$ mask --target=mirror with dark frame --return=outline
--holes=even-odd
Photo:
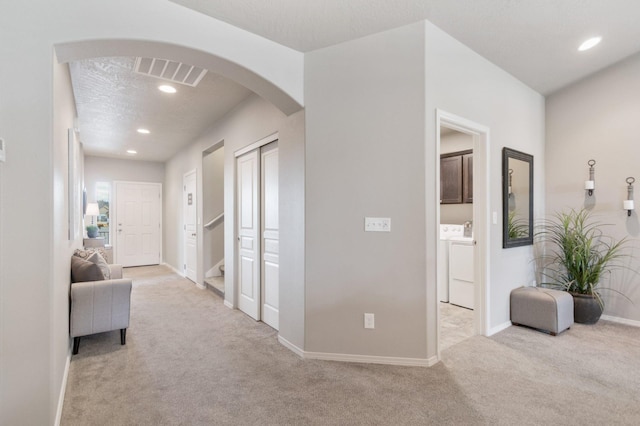
[[[502,169],[503,189],[503,248],[508,248],[529,245],[533,244],[533,156],[505,147],[503,151]]]

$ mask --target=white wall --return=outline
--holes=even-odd
[[[534,216],[539,219],[544,211],[544,98],[507,73],[469,49],[430,23],[426,21],[426,157],[427,201],[434,200],[433,207],[427,209],[427,260],[428,306],[429,324],[435,324],[436,284],[436,266],[435,255],[438,239],[436,216],[436,144],[436,109],[447,111],[490,128],[489,169],[489,219],[492,212],[497,212],[498,220],[496,225],[490,225],[488,230],[491,261],[489,265],[489,331],[509,322],[509,294],[511,289],[523,285],[530,285],[534,278],[532,246],[507,249],[502,249],[501,151],[505,146],[534,155]],[[435,326],[429,328],[429,353],[433,355],[435,346]],[[474,151],[474,167],[478,161]],[[474,192],[478,189],[474,178]],[[482,225],[476,222],[473,229]]]
[[[55,417],[69,349],[68,326],[68,300],[70,257],[73,250],[81,245],[81,240],[68,241],[68,208],[67,187],[68,168],[67,129],[73,127],[75,112],[67,66],[55,66],[52,71],[53,57],[51,49],[34,48],[21,62],[31,70],[46,69],[47,73],[23,85],[16,82],[33,74],[9,66],[0,70],[0,90],[3,94],[0,118],[0,128],[7,144],[7,162],[0,165],[0,235],[0,355],[0,424],[51,424]],[[12,50],[5,48],[4,37],[1,42],[3,57],[12,57]]]
[[[130,159],[122,159],[98,157],[86,155],[85,158],[85,185],[87,192],[87,198],[88,202],[95,202],[95,186],[97,182],[108,182],[112,184],[111,195],[113,198],[113,181],[120,181],[142,182],[157,183],[164,183],[165,171],[164,163],[148,161],[141,161]]]
[[[547,213],[552,214],[561,210],[587,208],[592,211],[595,219],[611,225],[605,229],[607,233],[616,239],[629,238],[629,248],[634,248],[635,259],[630,263],[631,268],[636,270],[640,256],[640,221],[637,211],[630,218],[622,208],[622,200],[627,198],[626,178],[633,175],[636,179],[635,190],[636,207],[640,198],[640,169],[637,164],[640,154],[639,134],[640,88],[640,55],[635,55],[620,63],[548,97],[546,105],[547,139],[546,175]],[[640,275],[622,270],[615,272],[612,278],[604,285],[624,293],[631,301],[611,291],[602,291],[605,302],[605,314],[640,322]],[[591,159],[596,160],[595,175],[596,188],[593,197],[587,197],[583,182],[589,178],[587,162]]]
[[[424,218],[424,30],[422,24],[415,24],[308,53],[305,62],[306,134],[306,315],[305,350],[310,352],[426,359],[426,310]],[[364,232],[364,216],[391,218],[391,233]],[[375,330],[363,329],[364,312],[375,314]]]
[[[57,396],[61,394],[66,363],[70,356],[69,321],[70,260],[74,250],[82,246],[82,238],[71,241],[68,238],[68,213],[69,209],[68,186],[68,129],[73,127],[74,120],[76,113],[68,66],[54,63],[53,72],[54,101],[53,132],[53,187],[52,194],[53,204],[52,213],[53,247],[51,261],[52,273],[51,304],[51,321],[50,325],[51,341],[51,358],[49,364],[51,369],[50,398],[50,418],[61,408]],[[81,230],[78,235],[83,236]]]
[[[26,99],[36,98],[43,85],[52,84],[42,109],[54,108],[52,120],[46,120],[47,125],[40,133],[35,129],[23,129],[23,133],[12,132],[10,126],[0,125],[8,147],[7,163],[0,164],[0,235],[0,343],[0,424],[52,424],[58,408],[66,365],[69,355],[68,315],[69,309],[70,257],[73,251],[81,246],[81,239],[68,240],[68,129],[72,128],[76,113],[67,65],[55,65],[49,80],[18,89]],[[25,102],[10,109],[3,104],[1,117],[17,119],[26,109],[37,111],[40,106]],[[0,72],[3,94],[10,98],[12,94],[9,69]],[[44,55],[32,65],[51,68],[53,62],[50,50]],[[30,137],[40,137],[49,143],[43,146],[27,143]],[[43,208],[51,213],[41,215]],[[21,226],[22,219],[29,221]]]
[[[300,112],[287,117],[271,104],[253,94],[221,120],[212,124],[211,128],[166,163],[164,227],[164,261],[180,271],[183,263],[182,216],[182,204],[182,180],[185,173],[197,168],[198,200],[202,200],[202,153],[214,145],[224,142],[224,233],[226,237],[224,250],[225,262],[225,300],[234,306],[236,298],[232,288],[235,277],[235,255],[234,250],[235,234],[235,154],[237,150],[278,132],[279,136],[280,184],[279,200],[281,216],[280,243],[280,307],[280,336],[297,345],[303,346],[304,302],[304,271],[299,265],[303,264],[304,218],[301,207],[304,203],[304,114]],[[198,238],[198,263],[203,266],[203,247],[201,227]],[[202,202],[198,201],[197,213],[200,226],[204,225]],[[204,279],[203,268],[199,266],[197,282],[202,284]]]
[[[3,2],[0,23],[4,37],[0,37],[0,51],[3,63],[20,65],[0,67],[0,134],[7,142],[7,162],[0,165],[0,346],[0,424],[53,424],[59,389],[58,382],[64,367],[58,336],[69,331],[57,316],[67,307],[59,295],[62,269],[69,266],[52,260],[52,253],[58,244],[55,224],[46,213],[63,204],[51,194],[62,187],[54,174],[65,173],[64,152],[53,151],[57,138],[53,132],[56,127],[72,127],[59,116],[52,98],[54,91],[52,51],[56,43],[89,40],[135,39],[142,43],[152,41],[171,44],[174,53],[183,45],[201,53],[217,55],[218,61],[211,61],[228,73],[236,69],[245,80],[250,80],[283,105],[302,104],[303,54],[167,1],[139,0],[133,2],[126,0],[101,1],[69,0],[62,2],[36,0],[29,2]],[[280,94],[268,88],[281,87]]]
[[[202,164],[203,174],[203,196],[202,200],[203,210],[203,223],[206,223],[224,213],[224,146],[214,151],[203,156]],[[221,223],[211,228],[204,228],[203,235],[203,270],[205,273],[224,259],[224,225]]]

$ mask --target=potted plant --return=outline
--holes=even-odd
[[[86,225],[87,235],[90,238],[96,238],[98,235],[98,227],[94,225],[88,225],[87,227]]]
[[[543,278],[548,281],[541,284],[563,289],[571,293],[574,299],[574,319],[576,323],[594,324],[599,320],[604,308],[604,303],[600,294],[600,290],[618,291],[602,287],[602,275],[609,274],[615,269],[623,267],[623,260],[631,256],[623,250],[626,241],[625,237],[619,241],[605,235],[602,230],[603,224],[593,220],[586,209],[557,213],[553,218],[544,221],[539,231],[535,233],[536,241],[544,244],[544,255],[540,256]]]
[[[515,239],[527,237],[529,234],[529,225],[526,220],[520,218],[516,218],[516,211],[509,211],[508,218],[508,235],[509,239]]]

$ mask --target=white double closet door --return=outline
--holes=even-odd
[[[278,200],[278,151],[277,142],[273,142],[237,157],[238,241],[238,308],[256,320],[261,320],[275,329],[279,329],[279,223]]]

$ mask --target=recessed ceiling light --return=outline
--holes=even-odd
[[[151,132],[147,129],[143,128],[138,128],[137,131],[139,133],[144,134],[148,134]]]
[[[580,51],[585,51],[592,48],[601,42],[602,38],[602,37],[597,36],[599,37],[593,37],[583,42],[578,49]]]
[[[176,93],[177,91],[173,86],[167,85],[161,85],[158,87],[160,91],[167,93]]]
[[[135,150],[127,150],[126,152],[129,154],[137,154],[137,151]]]

